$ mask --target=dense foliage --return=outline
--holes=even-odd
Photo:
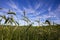
[[[0,40],[60,40],[60,26],[54,26],[48,27],[50,26],[38,27],[30,27],[27,31],[25,30],[29,27],[28,26],[24,27],[17,27],[13,26],[15,27],[7,26],[1,26],[0,29]]]

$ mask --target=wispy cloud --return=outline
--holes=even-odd
[[[30,20],[31,18],[33,22],[33,19],[38,19],[40,17],[40,18],[45,20],[49,18],[54,18],[55,16],[56,19],[60,17],[59,15],[58,17],[59,14],[57,13],[60,13],[59,9],[60,11],[60,6],[54,11],[52,13],[51,8],[50,6],[47,10],[49,11],[49,12],[46,16],[46,13],[44,16],[44,14],[40,16],[37,15],[39,15],[45,12],[46,10],[44,8],[43,11],[38,11],[37,8],[38,10],[41,6],[40,2],[39,4],[38,2],[33,9],[31,6],[32,5],[28,5],[29,8],[24,7],[26,6],[21,7],[24,9],[22,10],[17,6],[19,5],[17,5],[12,1],[11,1],[7,4],[12,8],[13,8],[15,12],[19,12],[19,13],[23,14],[23,10],[25,10],[27,14],[31,14],[32,15],[27,15],[31,17]],[[32,18],[31,16],[35,16],[37,17]],[[15,11],[15,9],[16,9],[16,10]]]
[[[38,2],[35,6],[35,10],[36,10],[41,7],[41,4],[39,3]]]
[[[26,12],[27,13],[34,13],[36,11],[34,9],[30,8],[23,7],[25,8],[23,8]]]
[[[60,19],[60,4],[58,7],[54,12],[54,13],[56,16],[57,17]]]
[[[19,9],[18,5],[17,5],[11,0],[9,1],[11,2],[6,3],[13,9],[15,9],[12,11],[18,12],[22,14],[22,10],[20,9]]]

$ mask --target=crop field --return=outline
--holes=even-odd
[[[32,26],[27,30],[25,30],[29,27],[28,26],[24,26],[26,27],[23,26],[19,27],[21,26],[17,27],[13,26],[15,27],[7,26],[1,26],[0,29],[0,40],[60,40],[60,26],[54,26],[48,27],[50,26],[38,27],[32,27]]]
[[[60,0],[0,0],[0,40],[60,40]]]

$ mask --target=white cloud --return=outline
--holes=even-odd
[[[49,7],[48,9],[49,13],[51,11],[51,7]]]
[[[17,5],[11,0],[9,0],[11,1],[7,3],[13,10],[14,12],[18,12],[22,14],[24,12],[20,9],[19,9],[18,5]]]
[[[36,11],[34,9],[30,8],[24,8],[26,7],[22,8],[27,12],[25,13],[34,13]]]
[[[16,5],[11,3],[8,3],[9,6],[15,9],[18,9]]]
[[[41,6],[40,2],[38,5],[38,2],[35,6],[35,10],[37,10],[40,6],[41,8]]]
[[[35,11],[42,6],[41,5],[40,3],[35,5],[35,9],[32,8],[30,4],[29,7],[30,8],[23,7],[23,8],[26,12],[27,14],[31,13],[33,14],[29,15],[30,17],[33,16],[37,16],[37,17],[31,18],[33,22],[34,19],[38,19],[40,17],[41,19],[45,19],[54,17],[58,18],[58,15],[60,14],[57,14],[60,9],[60,5],[55,11],[51,12],[51,7],[48,8],[49,14],[48,16],[48,14],[46,15],[43,14],[43,16],[38,16],[36,15],[38,15],[45,12],[47,10],[43,9],[43,11],[39,12],[40,11]],[[18,7],[12,0],[10,4],[9,2],[8,4],[11,8],[16,9],[15,12],[18,12],[22,14],[23,14],[23,11],[20,9]],[[21,21],[20,21],[20,22],[24,23]],[[18,11],[16,11],[16,10],[17,10]],[[55,15],[55,13],[56,13],[56,14]]]

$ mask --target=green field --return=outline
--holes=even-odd
[[[21,19],[17,17],[17,16],[15,12],[10,11],[10,9],[8,11],[6,15],[0,15],[0,40],[60,40],[60,24],[56,23],[56,19],[55,22],[53,21],[51,22],[51,20],[50,19],[45,19],[45,16],[43,20],[45,21],[41,23],[41,20],[40,17],[38,16],[38,19],[35,19],[37,16],[34,19],[32,19],[28,17],[30,15],[26,16],[26,12],[24,10],[22,16],[21,16]],[[0,8],[0,10],[3,10],[4,8]],[[20,23],[19,20],[21,20],[21,24]],[[24,24],[21,26],[21,24]],[[38,24],[37,26],[36,24]],[[36,25],[35,27],[34,25]],[[50,15],[49,18],[50,18]],[[23,21],[25,21],[23,22]],[[36,24],[35,23],[36,22]],[[20,17],[20,16],[19,17]],[[48,17],[48,16],[47,16]],[[45,20],[44,19],[45,19]],[[26,22],[26,23],[25,23]],[[47,25],[46,24],[47,24]],[[41,26],[42,25],[42,26]]]
[[[60,26],[54,26],[48,27],[50,26],[38,27],[30,27],[27,31],[28,26],[21,26],[17,27],[13,26],[15,27],[7,26],[1,26],[0,29],[0,40],[60,40]]]

